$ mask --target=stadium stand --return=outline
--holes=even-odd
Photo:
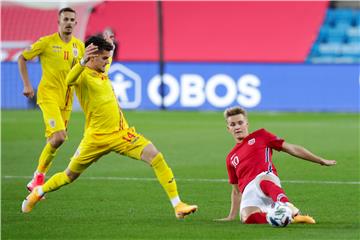
[[[56,21],[59,8],[59,3],[55,2],[49,2],[45,3],[39,2],[18,3],[10,2],[3,2],[1,8],[1,32],[2,30],[1,39],[1,61],[17,61],[18,56],[23,49],[29,46],[32,42],[36,41],[39,37],[50,34],[57,31],[57,21]],[[89,15],[87,9],[96,3],[90,4],[82,4],[70,5],[77,11],[79,16],[78,21],[78,26],[75,30],[75,35],[82,39],[85,33],[85,29]]]
[[[280,2],[272,3],[244,2],[163,2],[164,30],[164,61],[237,62],[341,63],[360,63],[360,10],[355,8],[341,7],[326,2]],[[98,1],[90,13],[88,4],[81,9],[76,5],[81,20],[76,29],[75,35],[81,39],[88,35],[100,32],[107,27],[112,27],[115,31],[121,46],[120,57],[123,61],[158,61],[158,38],[157,7],[156,2],[116,2]],[[38,5],[32,7],[16,4],[2,4],[2,22],[1,61],[16,61],[19,52],[40,36],[55,32],[57,28],[55,19],[59,5],[48,9]]]
[[[311,63],[360,63],[360,10],[345,8],[328,8],[322,27],[320,29],[317,39],[312,48],[307,61]]]

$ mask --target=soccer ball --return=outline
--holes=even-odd
[[[292,220],[292,210],[285,203],[279,202],[274,202],[269,209],[266,216],[267,221],[271,226],[276,227],[286,227]]]

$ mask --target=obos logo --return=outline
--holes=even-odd
[[[201,75],[195,74],[185,73],[181,75],[179,80],[170,74],[164,74],[163,79],[164,83],[168,90],[164,97],[164,105],[167,107],[174,105],[179,101],[181,107],[200,107],[208,102],[212,107],[222,108],[232,105],[235,101],[242,106],[249,108],[255,107],[261,102],[261,93],[258,87],[260,86],[260,80],[256,75],[250,74],[246,74],[240,77],[237,81],[228,75],[224,74],[217,74],[210,77],[207,81]],[[162,100],[158,90],[161,83],[161,79],[159,75],[155,75],[150,81],[148,85],[148,95],[150,99],[155,105],[160,106],[162,102]]]
[[[109,78],[111,79],[115,94],[122,108],[126,109],[130,109],[137,108],[141,103],[141,77],[136,73],[130,69],[119,63],[114,63],[116,64],[112,64],[109,70]]]

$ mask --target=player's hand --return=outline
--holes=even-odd
[[[330,160],[322,159],[322,162],[320,164],[324,166],[331,166],[336,165],[337,161],[336,163],[336,160]]]
[[[235,220],[235,217],[233,217],[227,216],[229,217],[218,219],[214,219],[214,221],[222,222],[233,221]]]
[[[82,65],[84,65],[89,61],[91,57],[95,57],[97,56],[96,52],[98,51],[98,47],[95,45],[93,45],[92,43],[86,47],[84,56],[83,57],[81,61],[82,63]]]
[[[33,98],[34,96],[34,91],[31,85],[29,86],[24,86],[23,93],[23,95],[29,98]]]

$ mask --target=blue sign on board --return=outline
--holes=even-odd
[[[230,106],[239,105],[251,110],[268,111],[342,111],[359,112],[359,66],[350,64],[344,65],[282,64],[249,64],[227,63],[222,64],[212,63],[166,63],[165,68],[165,74],[161,79],[158,73],[160,66],[156,63],[118,63],[113,63],[109,71],[109,76],[112,81],[115,93],[120,103],[124,109],[135,109],[152,110],[159,109],[162,103],[170,110],[221,110]],[[2,76],[2,108],[28,108],[29,104],[22,94],[22,84],[20,80],[16,63],[5,62],[1,64]],[[29,63],[29,76],[36,87],[41,75],[41,70],[38,63]],[[164,82],[164,99],[162,100],[160,89],[161,80]]]

